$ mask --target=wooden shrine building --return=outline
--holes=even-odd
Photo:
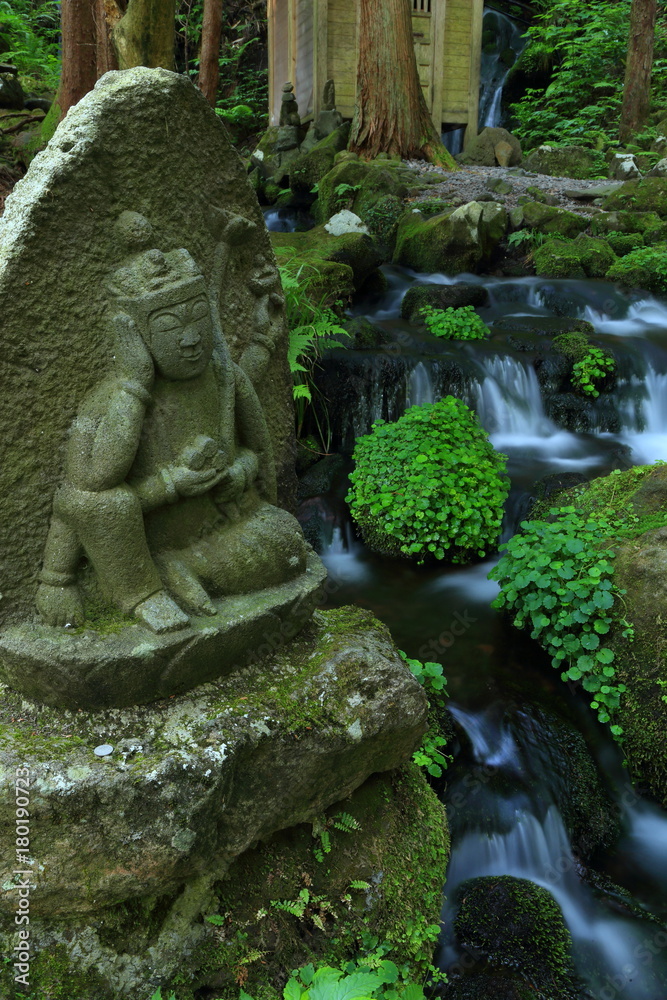
[[[352,118],[356,93],[358,22],[358,0],[268,0],[269,52],[269,93],[270,123],[275,125],[279,122],[282,85],[292,81],[302,121],[308,120],[318,113],[325,81],[331,77],[335,82],[337,110],[346,118]],[[412,26],[419,73],[427,104],[438,130],[466,126],[466,140],[477,135],[483,7],[484,0],[408,0],[412,5]]]

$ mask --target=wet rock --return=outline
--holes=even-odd
[[[414,285],[406,292],[401,305],[401,317],[411,322],[421,322],[420,309],[424,306],[429,306],[440,309],[445,309],[449,307],[458,308],[465,306],[473,306],[478,307],[488,305],[489,299],[488,290],[482,285],[460,283],[441,285],[428,284],[424,285]]]
[[[571,937],[565,926],[560,908],[550,893],[544,888],[526,879],[503,876],[489,876],[467,880],[458,889],[459,911],[455,920],[455,930],[460,943],[474,955],[484,959],[495,971],[510,970],[537,988],[549,991],[547,995],[566,997],[573,988],[574,973],[571,952]],[[559,987],[563,993],[554,993]]]
[[[581,233],[576,239],[569,241],[553,239],[536,248],[534,252],[535,272],[540,276],[555,278],[603,278],[617,258],[610,246],[605,240],[585,236]]]
[[[609,183],[604,183],[582,188],[566,188],[562,193],[567,197],[576,200],[592,200],[606,197],[614,193],[621,185],[622,181],[616,181]]]
[[[317,461],[299,480],[297,490],[297,498],[298,502],[314,497],[326,495],[331,491],[334,480],[343,468],[345,460],[341,454],[329,454]]]

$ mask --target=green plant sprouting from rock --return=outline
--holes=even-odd
[[[438,717],[445,709],[447,702],[447,680],[441,663],[433,662],[422,663],[420,660],[408,657],[404,651],[399,650],[399,654],[424,689],[429,701],[430,713],[430,725],[419,748],[413,753],[412,760],[419,766],[424,768],[432,777],[441,777],[451,759],[443,753],[441,748],[447,745],[448,740],[442,734],[438,725]]]
[[[476,312],[473,306],[466,306],[455,308],[450,306],[443,310],[429,305],[421,306],[419,311],[430,333],[442,339],[469,340],[486,339],[490,334],[490,330]]]
[[[538,640],[552,656],[552,665],[562,671],[562,679],[580,684],[592,697],[591,703],[601,722],[608,723],[614,736],[620,737],[623,729],[612,720],[626,686],[615,681],[614,651],[605,644],[605,638],[616,624],[626,638],[632,638],[632,628],[617,611],[623,593],[613,585],[615,551],[611,544],[623,525],[603,512],[579,512],[573,505],[550,509],[551,521],[534,520],[522,522],[521,531],[502,547],[506,552],[489,576],[501,583],[501,591],[493,606],[506,609],[514,614],[514,624],[519,628],[530,628],[531,637]]]
[[[347,497],[352,515],[368,544],[376,550],[390,555],[412,557],[421,563],[428,557],[462,564],[493,549],[499,538],[504,504],[509,488],[505,470],[506,457],[495,451],[473,412],[461,400],[448,396],[437,403],[412,407],[395,423],[376,422],[368,435],[358,438],[354,453],[355,468],[350,477],[352,486]]]
[[[595,397],[599,396],[598,384],[615,371],[616,365],[615,359],[600,348],[590,347],[584,357],[573,365],[572,380],[574,386],[586,394]]]

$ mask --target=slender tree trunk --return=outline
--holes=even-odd
[[[93,0],[61,0],[62,70],[56,101],[60,109],[60,117],[64,116],[71,106],[75,105],[95,84],[97,78],[96,63],[96,32],[93,14]]]
[[[175,22],[175,0],[129,0],[127,12],[113,29],[112,38],[120,69],[127,69],[135,66],[158,67],[174,70]]]
[[[222,26],[223,6],[223,0],[204,0],[199,76],[198,81],[199,87],[209,103],[214,107],[216,102],[219,79],[219,56]]]
[[[414,48],[409,0],[360,0],[358,81],[357,98],[348,148],[369,160],[381,152],[399,155],[404,158],[428,159],[450,169],[456,169],[454,161],[441,142],[426,105],[419,79]]]
[[[125,12],[127,4],[122,0],[94,0],[94,17],[96,29],[97,51],[96,69],[98,78],[109,71],[118,69],[118,62],[112,42],[112,31]]]
[[[620,128],[620,140],[626,143],[646,122],[650,106],[651,72],[652,68],[657,7],[657,0],[633,0],[632,5],[624,91]]]

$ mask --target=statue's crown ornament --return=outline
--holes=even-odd
[[[126,211],[119,216],[115,231],[130,253],[126,262],[109,277],[107,288],[115,306],[141,321],[146,319],[155,310],[206,292],[205,279],[195,261],[186,249],[176,249],[165,253],[155,248],[147,249],[153,240],[153,230],[148,220],[138,213]]]

